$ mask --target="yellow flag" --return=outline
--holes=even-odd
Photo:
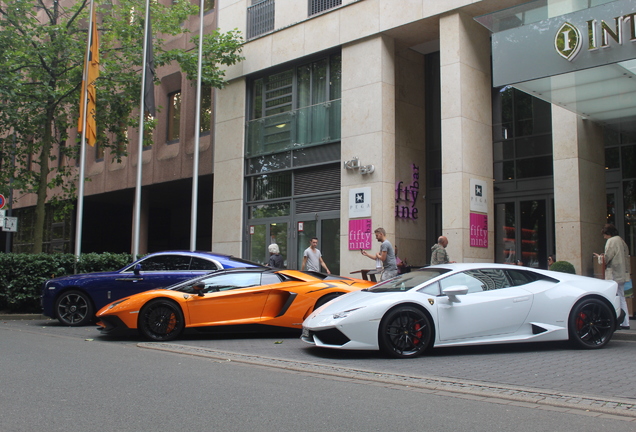
[[[96,96],[94,84],[99,75],[99,44],[96,17],[95,11],[93,8],[92,19],[92,26],[89,35],[89,48],[88,59],[86,59],[85,68],[87,67],[87,81],[82,80],[82,91],[80,101],[80,115],[78,125],[78,132],[82,132],[84,124],[86,122],[86,135],[88,144],[94,147],[97,135],[95,118]],[[84,121],[84,94],[87,90],[87,109],[88,115]],[[88,91],[86,88],[86,81],[88,82]]]

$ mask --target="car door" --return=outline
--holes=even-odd
[[[454,286],[468,286],[468,293],[464,295],[458,295],[454,297],[440,297],[437,303],[438,307],[438,330],[441,341],[449,341],[473,338],[485,338],[512,333],[518,330],[525,321],[531,308],[533,297],[529,291],[517,286],[512,286],[505,271],[500,269],[481,269],[467,271],[452,275],[440,281],[441,290]]]
[[[211,276],[202,281],[205,285],[203,296],[191,295],[187,300],[187,306],[191,325],[198,326],[239,324],[249,322],[257,322],[260,318],[269,294],[271,285],[261,285],[262,272],[254,272],[238,273],[234,272]],[[276,277],[277,282],[281,280]]]

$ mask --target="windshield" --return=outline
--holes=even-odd
[[[432,269],[424,268],[419,270],[412,271],[408,273],[402,274],[394,278],[369,288],[368,291],[373,292],[394,292],[407,291],[423,284],[451,270],[447,269],[438,268]]]

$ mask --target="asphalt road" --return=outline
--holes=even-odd
[[[303,344],[295,334],[269,333],[258,335],[188,333],[184,339],[164,344],[144,342],[137,337],[105,338],[94,327],[72,328],[59,326],[56,321],[33,320],[29,321],[0,321],[0,432],[47,430],[81,430],[100,428],[122,431],[183,428],[222,431],[261,429],[292,430],[413,430],[420,421],[429,430],[518,430],[636,431],[636,382],[628,371],[636,350],[636,342],[613,340],[604,350],[588,351],[573,350],[563,344],[523,345],[434,350],[429,356],[408,360],[387,359],[374,352],[325,351]]]

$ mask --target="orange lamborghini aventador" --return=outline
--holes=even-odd
[[[182,282],[166,288],[147,291],[120,299],[103,307],[97,314],[98,323],[103,333],[110,333],[122,329],[137,329],[143,336],[156,341],[166,341],[175,339],[187,328],[199,328],[228,325],[259,324],[301,329],[303,320],[314,310],[325,303],[342,294],[372,286],[373,282],[338,276],[328,276],[320,273],[289,270],[274,270],[263,268],[222,270]]]

